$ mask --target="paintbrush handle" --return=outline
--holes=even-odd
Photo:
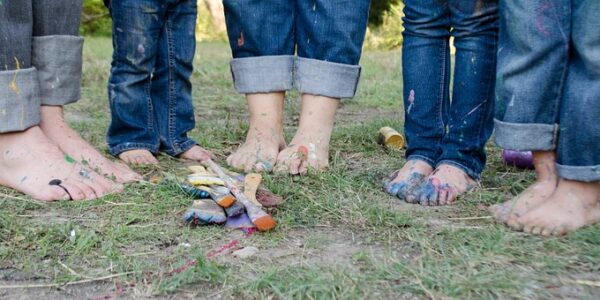
[[[233,179],[229,176],[215,163],[211,159],[201,162],[215,173],[224,181],[226,185],[231,191],[231,192],[236,198],[239,201],[246,207],[247,212],[249,216],[252,220],[254,222],[258,219],[265,216],[270,216],[266,212],[249,200],[239,189],[236,185]]]

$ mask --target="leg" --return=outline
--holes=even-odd
[[[112,191],[112,184],[103,178],[71,160],[52,143],[39,127],[40,115],[39,88],[38,73],[32,65],[33,6],[31,1],[11,1],[0,5],[0,40],[7,41],[0,44],[0,63],[7,69],[0,72],[0,153],[0,184],[20,191],[42,201],[94,199]],[[49,184],[60,180],[61,186]]]
[[[561,235],[600,221],[600,162],[600,143],[599,145],[600,133],[596,120],[600,112],[600,58],[597,53],[600,49],[600,21],[596,15],[600,8],[600,2],[591,0],[577,0],[572,2],[572,47],[560,111],[560,128],[557,147],[558,161],[557,169],[561,179],[551,197],[518,220],[524,227],[524,231],[536,234],[550,234]]]
[[[486,159],[484,147],[492,132],[493,126],[494,88],[496,60],[496,49],[498,30],[498,0],[477,1],[449,0],[449,6],[451,23],[456,48],[452,102],[446,112],[446,131],[439,145],[435,172],[427,180],[420,197],[421,204],[432,205],[445,205],[455,202],[458,196],[465,193],[475,186],[484,167]]]
[[[285,145],[283,129],[283,111],[285,91],[292,89],[293,55],[295,50],[294,35],[295,6],[289,1],[284,0],[242,1],[225,0],[224,4],[228,34],[233,56],[231,67],[235,86],[237,91],[246,95],[249,108],[249,130],[244,144],[234,153],[228,157],[227,162],[234,168],[249,171],[253,169],[261,171],[272,171],[277,155]]]
[[[160,146],[160,140],[151,97],[151,76],[156,64],[159,37],[164,24],[166,8],[161,5],[161,1],[142,1],[125,0],[111,2],[111,14],[113,21],[113,39],[114,51],[108,90],[112,119],[107,136],[110,153],[130,163],[148,164],[158,162],[151,154],[156,154]]]
[[[179,156],[185,159],[202,160],[210,157],[210,153],[198,146],[196,142],[188,137],[187,133],[195,127],[194,111],[192,103],[192,86],[190,80],[193,70],[193,61],[196,47],[195,30],[197,11],[197,4],[195,0],[187,0],[171,4],[166,14],[166,20],[161,32],[158,45],[158,54],[152,80],[151,95],[154,111],[154,115],[161,139],[161,150],[172,156]]]
[[[561,101],[564,78],[568,68],[570,21],[570,11],[565,12],[564,7],[570,7],[570,1],[565,0],[558,3],[538,0],[534,1],[524,0],[508,0],[500,2],[501,21],[499,45],[497,85],[497,108],[495,142],[501,147],[507,149],[537,151],[535,161],[538,178],[536,183],[512,200],[492,208],[494,217],[516,229],[522,229],[523,225],[517,222],[519,216],[523,216],[538,204],[545,201],[556,189],[557,175],[553,164],[556,159],[554,153],[556,142],[555,138],[558,119],[558,106]],[[535,43],[535,47],[531,47],[530,43]],[[530,20],[535,20],[533,27]]]
[[[316,1],[295,1],[297,16],[295,25],[298,57],[296,61],[295,84],[302,96],[302,109],[299,128],[290,145],[278,155],[277,170],[297,174],[306,173],[309,168],[319,171],[329,167],[329,144],[336,112],[340,98],[354,97],[360,75],[359,59],[366,29],[370,0],[344,1],[318,0]]]
[[[403,72],[405,120],[404,130],[407,140],[408,148],[406,152],[407,162],[401,169],[393,173],[386,182],[386,191],[391,194],[411,203],[418,201],[416,190],[431,173],[439,155],[439,144],[445,134],[446,111],[449,104],[450,52],[449,44],[450,32],[450,13],[447,2],[431,0],[423,1],[409,0],[405,2],[404,15],[404,24],[403,63],[402,68]]]

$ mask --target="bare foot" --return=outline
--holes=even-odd
[[[384,182],[384,188],[387,193],[409,203],[416,203],[418,195],[413,192],[424,182],[425,178],[432,173],[433,169],[429,164],[421,160],[414,159],[406,162],[402,168],[396,171],[388,178]]]
[[[555,164],[556,158],[554,151],[545,151],[541,152],[533,152],[533,159],[537,176],[536,182],[514,198],[499,205],[490,206],[490,211],[495,219],[502,222],[507,222],[511,219],[516,219],[541,203],[552,195],[556,188],[558,181],[558,177]]]
[[[122,190],[122,185],[116,185],[102,176],[76,162],[63,152],[47,138],[39,127],[35,126],[23,132],[0,134],[0,184],[15,189],[41,201],[95,199],[113,192],[118,192]]]
[[[159,162],[150,151],[139,149],[134,150],[130,150],[122,152],[117,156],[126,163],[130,164],[141,165],[157,165]]]
[[[125,164],[113,162],[105,157],[87,142],[76,132],[68,126],[63,117],[63,110],[61,106],[41,106],[41,118],[40,127],[46,136],[64,152],[80,162],[87,164],[92,168],[110,178],[114,178],[117,182],[124,183],[140,180],[141,176],[133,171]]]
[[[179,157],[186,160],[197,161],[204,161],[209,159],[212,158],[212,153],[209,151],[197,145],[196,145],[191,148],[183,153],[179,155]]]
[[[321,171],[329,167],[329,145],[333,128],[336,110],[339,104],[339,99],[303,94],[302,97],[302,105],[299,128],[296,134],[287,148],[280,152],[277,158],[276,171],[288,173],[294,175],[307,173],[308,169],[316,171]]]
[[[455,202],[458,197],[459,196],[469,191],[476,186],[476,182],[466,174],[463,170],[448,164],[442,164],[436,168],[426,181],[416,192],[418,194],[419,204],[433,206],[442,205],[447,205]]]
[[[250,124],[245,143],[236,151],[227,158],[227,163],[235,169],[242,170],[246,172],[255,171],[264,171],[268,172],[272,171],[275,164],[278,153],[285,147],[285,142],[283,130],[283,117],[284,93],[269,93],[267,94],[248,94],[247,99],[249,110]]]
[[[600,196],[600,184],[597,182],[588,183],[561,179],[555,191],[547,200],[514,221],[508,224],[511,228],[533,234],[540,235],[563,235],[583,227],[594,224],[600,221],[600,205],[597,200]]]

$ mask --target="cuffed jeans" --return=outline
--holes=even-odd
[[[193,70],[193,61],[196,48],[195,31],[197,7],[196,0],[114,0],[109,4],[113,21],[113,42],[114,48],[111,72],[108,89],[112,120],[107,135],[110,154],[117,155],[127,150],[143,149],[155,154],[162,151],[172,156],[176,156],[192,148],[197,143],[186,135],[196,126],[192,101],[192,89],[190,80]]]
[[[78,36],[82,4],[82,0],[5,0],[0,3],[0,133],[18,132],[39,124],[40,118],[40,105],[60,106],[77,101],[80,97],[80,89],[82,69],[82,54],[83,38]]]
[[[478,179],[485,165],[486,159],[484,148],[492,132],[493,126],[494,92],[498,22],[498,0],[480,0],[476,1],[456,0],[441,1],[437,0],[406,0],[404,11],[404,39],[402,57],[404,88],[405,130],[408,147],[406,152],[407,158],[421,160],[435,167],[441,164],[449,164],[461,169],[474,179]],[[453,35],[456,49],[452,100],[449,91],[451,73],[450,39]]]
[[[370,0],[362,0],[224,0],[227,28],[233,56],[231,67],[236,90],[241,93],[262,93],[288,91],[294,87],[301,93],[337,98],[353,97],[356,91],[361,69],[359,63],[367,24]]]
[[[497,108],[495,142],[504,149],[540,151],[556,151],[560,178],[588,182],[600,180],[600,101],[600,0],[559,0],[553,1],[531,0],[502,0],[501,5],[501,29],[498,55]]]

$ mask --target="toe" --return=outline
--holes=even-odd
[[[80,200],[84,200],[86,197],[85,193],[82,191],[78,184],[77,184],[70,182],[66,182],[66,181],[62,183],[62,185],[69,193],[72,198],[72,200],[76,200],[76,201]]]
[[[507,226],[508,226],[514,230],[517,231],[523,231],[524,229],[524,225],[515,218],[512,218],[507,221]]]
[[[450,204],[450,202],[448,200],[449,196],[449,192],[446,190],[441,190],[438,195],[438,199],[437,204],[442,206],[445,205]]]
[[[531,229],[531,234],[538,235],[540,235],[542,232],[544,228],[542,226],[536,225]]]
[[[302,163],[301,159],[293,158],[289,161],[289,173],[292,175],[296,175],[300,174],[300,167]]]
[[[544,228],[541,232],[540,234],[543,236],[548,236],[552,235],[552,234],[554,230],[555,229],[549,228]]]

